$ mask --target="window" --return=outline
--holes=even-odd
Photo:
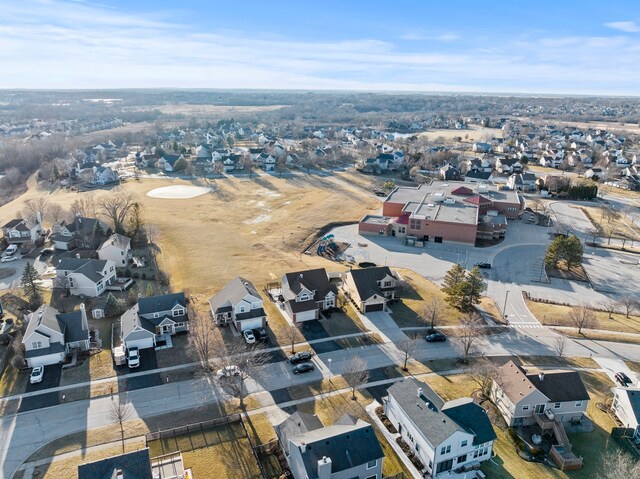
[[[583,404],[580,400],[580,402],[576,402],[575,405],[575,407],[582,407],[582,403]]]
[[[466,447],[468,443],[468,442],[469,441],[465,440],[461,442],[461,447]]]
[[[561,408],[561,404],[560,402],[556,402],[554,405],[554,409],[558,409]]]
[[[530,406],[528,405],[523,405],[522,408],[523,411],[526,411],[530,409]]]
[[[309,297],[306,293],[299,295],[299,300],[302,301],[306,301],[310,298]]]
[[[391,287],[392,284],[390,280],[386,280],[385,282],[384,280],[383,287]]]
[[[373,468],[377,466],[377,460],[372,460],[374,461],[369,461],[366,466],[367,469],[369,469]]]
[[[410,220],[409,229],[416,230],[420,229],[421,227],[421,222],[419,219],[411,218]]]
[[[184,315],[186,311],[185,310],[185,309],[180,307],[173,310],[173,317]]]
[[[446,447],[443,446],[441,449],[440,454],[443,455],[446,453]]]
[[[124,251],[121,251],[121,256],[124,256]]]
[[[33,341],[32,344],[32,349],[38,349],[43,347],[43,345],[42,341]]]
[[[459,456],[457,459],[457,463],[461,463],[467,460],[467,455],[465,454],[466,455]]]
[[[420,447],[419,444],[416,444],[416,452],[419,452],[420,451]]]
[[[154,314],[153,312],[153,316],[154,318],[158,318],[160,317],[160,313],[156,312]]]
[[[377,473],[376,475],[369,476],[365,479],[378,479]]]

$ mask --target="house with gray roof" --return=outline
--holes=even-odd
[[[68,288],[72,295],[92,297],[98,297],[106,291],[107,287],[113,283],[116,277],[116,271],[114,262],[110,260],[103,260],[80,258],[62,258],[56,268],[56,283],[58,287]]]
[[[384,454],[372,426],[364,421],[346,414],[330,426],[324,426],[317,416],[297,411],[280,424],[275,426],[275,430],[294,478],[299,479],[382,479],[382,468]]]
[[[615,414],[623,425],[625,427],[633,430],[632,437],[636,443],[640,444],[640,388],[635,388],[617,387],[612,389],[613,394],[612,409]]]
[[[12,244],[35,243],[43,237],[43,228],[41,223],[38,219],[30,220],[19,218],[10,221],[4,225],[2,227],[3,236],[7,243]]]
[[[34,312],[24,316],[27,326],[22,341],[25,348],[25,358],[29,367],[43,366],[61,363],[69,352],[73,349],[84,351],[89,350],[89,329],[85,306],[81,303],[80,310],[62,314],[55,308],[45,304]]]
[[[330,283],[326,270],[322,268],[300,271],[284,274],[281,284],[281,293],[284,299],[285,311],[294,322],[301,322],[309,320],[319,319],[321,311],[326,311],[336,306],[338,291],[336,285]]]
[[[224,286],[222,290],[209,299],[210,308],[212,316],[218,326],[225,326],[231,324],[239,332],[251,329],[264,328],[266,324],[266,314],[263,307],[263,300],[255,286],[249,281],[241,277],[236,277]]]
[[[66,251],[76,248],[89,249],[95,249],[106,240],[111,233],[111,229],[107,224],[100,220],[86,217],[76,216],[72,222],[68,223],[65,220],[53,226],[53,233],[50,238],[53,242],[56,249]]]
[[[385,414],[396,428],[400,436],[422,463],[425,477],[436,477],[454,472],[479,468],[481,463],[491,457],[493,445],[497,437],[484,409],[469,398],[462,398],[446,402],[425,383],[412,378],[408,378],[395,384],[388,389],[388,395],[383,400]]]
[[[99,259],[104,260],[110,260],[114,262],[117,267],[126,267],[131,257],[131,240],[129,237],[116,233],[115,233],[102,243],[102,244],[97,251]]]
[[[347,272],[342,286],[345,293],[354,303],[362,313],[378,311],[384,311],[388,301],[399,298],[398,288],[400,283],[400,277],[397,272],[392,271],[389,267],[384,266],[351,270]]]
[[[156,479],[152,472],[150,453],[148,448],[140,450],[106,458],[96,461],[78,465],[78,479]]]

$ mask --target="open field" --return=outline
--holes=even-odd
[[[279,110],[288,105],[248,106],[218,105],[202,104],[170,104],[153,107],[154,110],[158,110],[166,114],[182,114],[190,116],[206,115],[208,117],[212,116],[223,118],[235,114],[252,113]]]
[[[501,129],[478,127],[473,127],[475,128],[456,130],[458,129],[446,129],[425,131],[418,134],[419,137],[425,137],[430,140],[433,141],[440,137],[444,138],[446,140],[451,140],[458,137],[462,137],[464,141],[474,142],[489,138],[503,138],[504,133]]]
[[[606,211],[601,207],[584,206],[580,208],[592,224],[595,230],[598,231],[601,237],[619,237],[624,236],[635,241],[640,240],[640,236],[636,228],[632,227],[632,222],[624,217],[625,215],[617,211],[612,215],[608,215]]]
[[[571,308],[567,306],[536,302],[527,300],[526,302],[527,306],[531,312],[542,324],[560,326],[573,327],[574,325],[568,317],[568,313]],[[610,318],[607,312],[595,311],[598,323],[594,329],[600,329],[615,332],[640,333],[640,317],[636,316],[631,316],[627,319],[624,314],[613,313]]]
[[[161,251],[158,265],[169,273],[173,290],[186,290],[190,293],[212,294],[238,274],[259,284],[278,279],[286,271],[322,266],[338,270],[346,268],[316,256],[300,255],[303,246],[322,226],[335,221],[358,221],[363,215],[375,211],[380,203],[363,188],[372,179],[351,173],[340,173],[335,177],[297,176],[291,179],[281,179],[265,175],[250,180],[231,177],[217,181],[218,191],[198,197],[184,200],[152,198],[145,195],[151,190],[164,186],[194,184],[183,180],[148,180],[127,182],[121,187],[126,191],[133,193],[143,205],[146,223],[158,225]],[[27,199],[42,196],[66,208],[81,195],[90,195],[95,193],[77,193],[66,190],[44,191],[31,179],[27,193],[0,208],[0,222],[6,222],[18,215]]]

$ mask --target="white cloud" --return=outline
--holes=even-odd
[[[622,21],[618,22],[613,22],[605,23],[604,25],[610,28],[618,30],[623,32],[630,33],[635,33],[640,32],[640,26],[635,23],[636,22],[630,21]]]

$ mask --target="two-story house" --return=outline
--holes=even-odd
[[[10,221],[3,226],[2,229],[4,239],[10,244],[16,244],[35,243],[43,237],[43,228],[40,219],[28,220],[19,218]]]
[[[359,310],[363,313],[378,311],[384,311],[388,301],[399,298],[398,289],[400,281],[400,277],[397,272],[392,271],[389,267],[377,267],[351,270],[347,272],[342,288],[347,296],[353,301]]]
[[[296,412],[283,422],[275,426],[275,430],[294,479],[382,479],[382,468],[384,454],[371,425],[346,413],[332,425],[325,427],[317,416],[300,412]]]
[[[170,477],[193,477],[191,476],[176,476],[174,472],[166,475],[159,467],[153,468],[150,455],[148,448],[125,453],[88,463],[78,465],[77,479],[166,479]]]
[[[166,154],[156,161],[156,168],[162,169],[167,172],[172,172],[176,171],[176,165],[179,161],[183,159],[183,154],[176,155]]]
[[[250,281],[240,277],[236,277],[224,286],[222,290],[212,297],[209,301],[212,316],[218,326],[225,326],[231,324],[240,332],[249,329],[264,328],[266,324],[266,314],[263,308],[263,300],[256,288]]]
[[[318,319],[321,311],[328,310],[336,306],[338,291],[336,285],[330,283],[326,270],[323,267],[318,269],[294,272],[285,274],[282,279],[281,288],[285,306],[285,310],[291,319],[296,322]]]
[[[545,417],[556,419],[562,422],[568,422],[580,420],[585,413],[590,397],[577,371],[552,370],[528,373],[521,367],[510,360],[498,370],[497,378],[493,383],[491,391],[491,397],[509,426],[514,427],[530,425],[540,422],[535,418],[545,421]]]
[[[74,312],[61,314],[58,310],[48,305],[44,304],[34,312],[24,316],[27,326],[22,341],[25,348],[25,359],[29,367],[43,366],[61,363],[70,350],[77,349],[84,351],[89,350],[89,327],[84,304],[81,304],[80,309]]]
[[[189,328],[189,320],[187,308],[187,301],[183,292],[149,297],[139,299],[137,304],[125,312],[120,319],[120,328],[122,344],[128,349],[135,346],[141,349],[156,347],[156,342],[164,336],[172,336],[181,332],[187,332]]]
[[[633,430],[633,438],[636,443],[640,444],[640,388],[635,388],[617,387],[612,389],[613,394],[612,409],[624,427]]]
[[[83,295],[89,297],[97,297],[106,291],[107,286],[111,285],[116,277],[115,263],[110,260],[102,260],[78,258],[63,258],[58,264],[56,268],[56,281],[61,287],[68,288],[72,295]]]
[[[412,378],[394,383],[388,390],[388,395],[383,400],[385,414],[396,428],[400,436],[422,463],[426,477],[437,477],[438,474],[465,469],[477,465],[491,457],[493,445],[497,437],[485,410],[470,398],[462,398],[446,402],[425,383]]]
[[[110,237],[99,247],[97,251],[99,259],[104,260],[112,260],[117,267],[126,267],[131,256],[131,240],[129,237],[116,233]]]
[[[76,216],[72,222],[68,223],[64,220],[58,224],[54,225],[53,230],[52,240],[56,249],[66,251],[76,248],[87,249],[96,249],[106,240],[111,233],[111,228],[105,223],[97,219]]]
[[[117,173],[110,168],[111,167],[100,166],[94,167],[93,172],[93,176],[90,182],[95,185],[104,185],[114,183],[118,181],[118,177]]]

